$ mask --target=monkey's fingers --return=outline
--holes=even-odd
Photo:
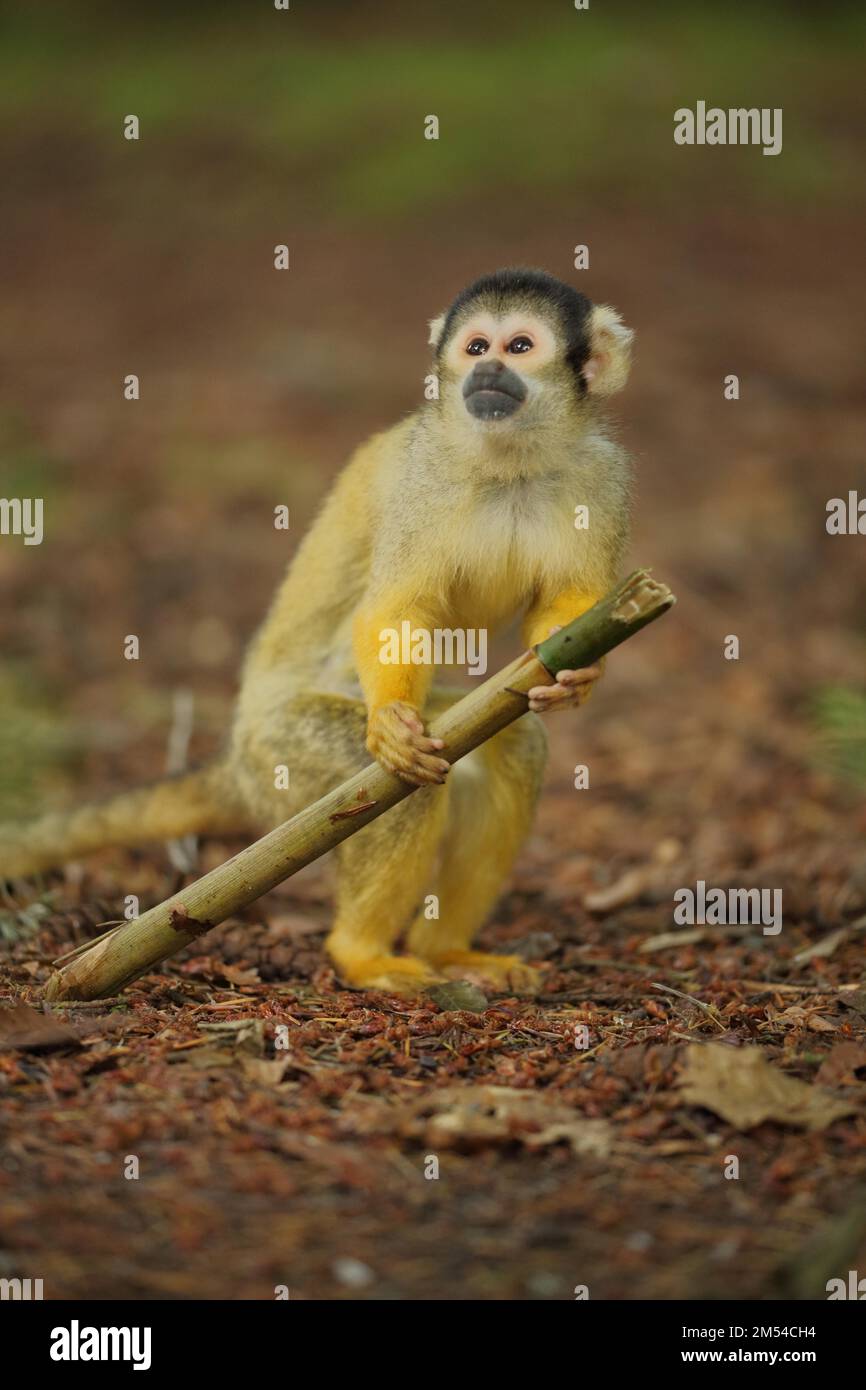
[[[395,719],[416,735],[422,735],[424,731],[424,725],[419,713],[413,707],[401,702],[393,702],[393,704],[386,708],[383,714],[392,713]]]
[[[451,766],[442,760],[419,751],[411,746],[391,744],[381,747],[376,754],[377,759],[384,767],[412,785],[443,785]]]
[[[528,692],[529,709],[537,713],[542,713],[562,709],[578,707],[588,699],[594,683],[601,674],[601,668],[596,666],[574,671],[563,671],[558,673],[556,682],[547,686],[534,687]]]
[[[543,713],[572,706],[574,701],[572,692],[559,684],[536,687],[528,692],[529,710],[538,713]]]
[[[394,702],[389,708],[400,722],[406,726],[412,733],[414,746],[424,751],[434,751],[444,747],[444,741],[439,738],[432,738],[425,735],[425,727],[419,713],[411,706],[403,702]]]
[[[379,711],[371,722],[367,742],[368,749],[382,766],[413,785],[443,784],[450,766],[444,759],[434,756],[434,750],[442,746],[442,741],[430,739],[421,733],[415,733],[407,719],[397,710],[392,708]]]
[[[445,746],[444,741],[440,738],[433,738],[426,735],[423,731],[423,724],[417,733],[412,733],[411,737],[408,741],[413,748],[422,753],[432,753],[441,749]]]
[[[556,682],[561,686],[578,686],[590,684],[600,678],[603,668],[599,662],[589,667],[576,670],[561,670],[556,675]]]
[[[395,766],[389,769],[402,780],[414,786],[439,785],[445,785],[446,775],[433,771],[428,771],[416,763],[405,769]]]

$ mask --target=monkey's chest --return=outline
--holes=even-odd
[[[479,508],[466,535],[466,542],[455,569],[460,577],[455,605],[474,625],[498,626],[522,612],[540,589],[567,583],[581,570],[582,535],[574,529],[572,514],[563,502],[516,494]]]

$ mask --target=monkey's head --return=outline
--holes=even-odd
[[[537,431],[573,427],[587,418],[587,408],[594,399],[612,394],[624,385],[629,372],[632,335],[612,308],[595,304],[573,288],[538,270],[506,269],[481,277],[458,295],[447,311],[430,323],[430,343],[434,348],[441,406],[448,420],[505,441],[511,438],[526,444]]]

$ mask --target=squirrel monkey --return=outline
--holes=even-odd
[[[524,642],[530,647],[592,606],[616,579],[627,536],[630,464],[605,431],[598,403],[628,379],[632,334],[616,314],[541,271],[506,269],[475,280],[429,328],[439,397],[360,447],[336,482],[295,557],[245,660],[232,730],[224,754],[208,767],[67,815],[47,815],[29,825],[0,827],[0,876],[22,875],[97,848],[200,833],[262,832],[282,822],[366,765],[370,756],[420,790],[336,848],[336,910],[326,947],[342,978],[352,985],[412,993],[448,973],[475,974],[503,987],[530,988],[535,974],[514,957],[473,952],[473,939],[491,909],[531,823],[545,762],[546,740],[537,713],[580,704],[600,669],[558,673],[557,682],[531,691],[529,713],[450,768],[424,723],[465,692],[435,684],[432,666],[382,662],[383,630],[497,629],[522,616]],[[428,921],[420,909],[429,894],[438,895],[439,918]],[[290,790],[275,789],[275,767],[290,767]],[[577,508],[587,508],[588,526],[577,527]],[[407,953],[395,954],[395,944],[405,932]]]

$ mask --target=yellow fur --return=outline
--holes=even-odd
[[[497,630],[521,618],[526,644],[534,644],[593,604],[616,578],[626,538],[629,474],[627,459],[605,431],[591,389],[576,390],[573,365],[566,363],[560,322],[539,300],[518,298],[508,306],[509,323],[538,323],[538,365],[517,363],[529,390],[526,402],[507,425],[480,423],[465,408],[461,386],[467,374],[453,332],[464,329],[471,305],[442,344],[444,317],[433,324],[440,397],[356,450],[303,541],[246,657],[229,745],[220,761],[203,772],[66,816],[51,815],[22,828],[0,827],[0,875],[23,874],[104,844],[121,845],[203,831],[262,831],[286,819],[376,757],[411,780],[443,782],[440,754],[425,737],[421,721],[456,697],[436,684],[431,667],[380,662],[381,633],[408,620],[416,628]],[[427,785],[337,849],[337,911],[327,947],[344,980],[359,986],[414,991],[444,972],[471,971],[513,988],[532,979],[519,961],[472,951],[472,939],[494,904],[530,824],[545,760],[545,737],[536,715],[526,715],[455,767],[443,785]],[[623,384],[631,336],[610,309],[594,310],[587,377],[596,376],[600,396]],[[273,771],[288,764],[291,789],[276,790]],[[439,918],[428,919],[421,908],[433,894],[439,898]],[[575,529],[575,507],[589,508],[589,528]],[[396,955],[396,942],[407,930],[410,955]],[[502,305],[482,305],[494,329]]]

